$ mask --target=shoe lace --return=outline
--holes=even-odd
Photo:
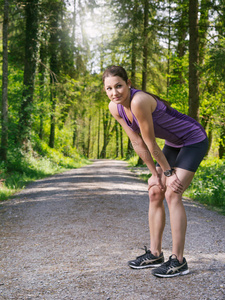
[[[148,251],[151,251],[146,248],[148,247],[144,245],[144,246],[145,247],[140,249],[145,250],[145,253],[148,253]]]
[[[144,254],[137,257],[136,256],[136,260],[141,261],[149,256],[150,253],[151,255],[151,251],[146,249],[148,248],[145,246],[143,246],[145,247],[140,249],[145,250],[145,253]]]
[[[173,254],[170,256],[169,255],[169,260],[165,262],[161,265],[161,268],[164,268],[162,269],[167,268],[171,265],[172,265],[173,256],[177,256]]]
[[[174,254],[173,254],[168,258],[170,259],[166,262],[167,266],[171,265],[172,266],[173,265],[173,261],[176,260],[177,260],[177,256]]]

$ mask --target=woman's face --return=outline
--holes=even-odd
[[[105,78],[104,87],[107,95],[110,100],[115,103],[118,104],[126,105],[127,104],[130,102],[130,86],[131,84],[129,80],[128,80],[127,84],[121,77],[117,76],[110,76]]]

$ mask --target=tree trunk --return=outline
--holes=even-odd
[[[52,87],[51,92],[50,98],[51,104],[51,108],[50,125],[50,132],[49,143],[49,147],[54,148],[55,142],[55,126],[56,122],[55,118],[56,102],[56,94],[54,90],[53,91],[54,87]]]
[[[107,112],[103,111],[103,145],[100,155],[101,158],[105,158],[106,156],[106,148],[108,144],[109,140],[109,135],[110,131],[109,131],[111,124],[111,120],[109,114],[108,110]]]
[[[201,3],[200,15],[199,26],[199,63],[200,65],[203,63],[205,55],[207,42],[207,36],[209,24],[209,9],[211,8],[212,4],[211,5],[211,0],[202,0]]]
[[[118,126],[119,128],[118,123],[117,121],[116,124],[116,129],[115,127],[116,133],[116,157],[119,157],[119,131]]]
[[[177,37],[178,41],[177,52],[178,58],[182,59],[184,56],[186,52],[186,38],[188,34],[188,26],[186,25],[188,21],[188,5],[187,0],[184,0],[180,6],[181,13],[179,19],[177,26]],[[181,68],[178,66],[174,71],[176,74],[177,79],[174,80],[173,83],[177,83],[180,85],[184,84],[185,83],[185,79],[183,76],[183,67]]]
[[[50,94],[51,107],[50,129],[49,146],[54,149],[55,139],[55,122],[56,124],[55,115],[56,105],[57,95],[56,88],[57,76],[59,72],[58,57],[58,28],[59,12],[59,8],[56,8],[52,13],[50,21],[50,31],[51,29],[50,36],[49,44],[50,60],[50,73],[51,95]]]
[[[76,13],[77,15],[76,8],[76,0],[73,0],[73,10],[72,25],[73,23],[72,28],[72,44],[73,54],[73,58],[74,62],[73,65],[76,66],[76,48],[75,44],[76,38]],[[76,77],[75,71],[73,75],[73,77]]]
[[[134,152],[134,150],[131,142],[129,138],[128,140],[127,151],[126,157],[127,155],[127,158],[131,157]]]
[[[134,3],[133,19],[132,22],[133,26],[132,31],[133,29],[132,36],[132,44],[131,63],[131,78],[132,86],[136,87],[136,71],[137,53],[137,43],[136,41],[137,37],[136,33],[137,29],[137,18],[138,2],[135,0]],[[127,157],[131,156],[133,152],[133,148],[129,138],[128,140],[126,156]],[[123,147],[123,146],[124,145],[120,146]],[[122,152],[123,154],[123,151]]]
[[[136,37],[137,23],[137,12],[138,4],[136,0],[135,1],[134,6],[133,17],[132,38],[132,45],[131,62],[131,78],[132,86],[136,87],[136,60],[137,54],[136,56],[137,49],[136,44],[137,35]]]
[[[170,0],[169,1],[169,17],[168,24],[169,22],[168,33],[168,52],[167,69],[167,99],[169,96],[170,80],[170,64],[171,48],[171,5]]]
[[[46,51],[45,47],[42,42],[40,49],[40,62],[39,66],[40,82],[40,106],[41,104],[40,113],[40,117],[39,136],[42,141],[43,138],[43,119],[44,111],[43,104],[45,100],[44,97],[45,76],[45,72],[46,56]]]
[[[144,24],[143,39],[144,43],[143,48],[143,58],[142,75],[142,90],[145,91],[146,91],[147,83],[147,64],[148,46],[148,30],[149,12],[149,1],[147,0],[145,0],[144,5]]]
[[[101,158],[106,158],[106,149],[113,134],[116,129],[117,124],[117,121],[116,120],[114,126],[113,126],[110,131],[111,124],[111,120],[112,120],[110,116],[111,116],[108,111],[105,113],[103,113],[103,146],[100,155]]]
[[[88,133],[87,148],[87,156],[89,159],[90,155],[90,151],[91,139],[91,116],[90,114],[88,121]]]
[[[198,67],[199,59],[199,45],[198,22],[198,0],[190,0],[189,3],[189,28],[190,32],[189,43],[189,114],[190,116],[198,121],[199,117],[199,73],[197,67]]]
[[[72,147],[74,148],[76,147],[77,131],[77,112],[75,107],[74,111],[73,120],[73,134]]]
[[[8,24],[9,2],[10,1],[6,0],[4,2],[4,9],[3,30],[3,56],[2,77],[2,116],[1,123],[2,127],[1,140],[1,147],[0,152],[1,160],[6,161],[7,159],[8,137]]]
[[[120,150],[121,154],[121,158],[125,157],[124,156],[123,147],[123,130],[121,125],[120,128],[120,146],[121,146]]]
[[[38,8],[39,0],[27,0],[25,8],[26,20],[26,30],[25,53],[24,78],[24,86],[22,104],[21,103],[19,124],[20,132],[20,141],[24,145],[24,149],[27,149],[28,143],[30,139],[31,127],[32,123],[33,101],[34,85],[36,66],[37,61],[38,45],[38,29],[39,25],[38,20]]]
[[[220,159],[224,158],[225,154],[225,126],[222,125],[220,136],[219,149],[219,157]]]
[[[100,120],[101,114],[101,110],[99,107],[98,120],[98,136],[97,151],[97,157],[99,160],[100,156]]]
[[[147,85],[147,65],[148,47],[148,31],[149,13],[149,2],[150,1],[146,0],[144,2],[144,27],[143,38],[144,42],[143,51],[143,57],[142,76],[142,90],[145,91],[146,91]],[[139,163],[142,164],[143,164],[143,162],[141,158],[139,158]]]

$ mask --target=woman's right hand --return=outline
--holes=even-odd
[[[177,176],[177,174],[175,173],[171,176],[166,178],[166,186],[169,186],[172,190],[174,192],[178,194],[182,194],[183,192],[183,185],[182,183]]]
[[[158,175],[152,175],[148,180],[148,190],[150,190],[150,188],[156,185],[160,187],[160,189],[164,191],[165,189],[164,184],[163,186],[160,174],[156,174]]]

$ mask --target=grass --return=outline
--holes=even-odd
[[[199,201],[199,202],[217,210],[224,214],[225,214],[225,160],[216,158],[210,158],[203,161],[200,166],[196,173],[194,178],[190,186],[185,193],[185,197],[186,196],[195,200]]]
[[[79,155],[75,149],[71,149],[69,155],[65,156],[61,152],[51,148],[46,144],[39,140],[34,145],[33,150],[27,153],[23,153],[20,149],[14,149],[8,153],[8,160],[7,164],[4,162],[0,163],[0,201],[6,200],[12,196],[17,192],[25,187],[29,183],[38,179],[39,179],[62,172],[68,169],[77,168],[85,165],[91,163],[86,158]]]

